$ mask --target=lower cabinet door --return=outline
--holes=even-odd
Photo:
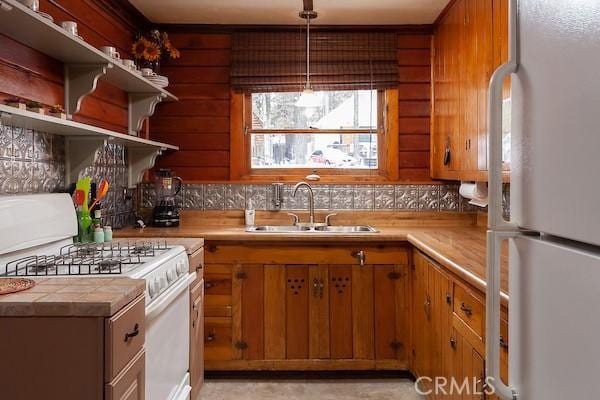
[[[142,349],[111,383],[106,384],[105,391],[105,400],[144,400],[145,396],[145,353]]]
[[[204,283],[202,279],[190,292],[190,314],[190,380],[192,388],[191,394],[191,398],[195,399],[200,390],[204,380],[204,317],[203,312],[204,290]]]

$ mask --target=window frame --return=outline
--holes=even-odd
[[[279,181],[295,181],[302,180],[316,169],[321,178],[321,182],[345,182],[370,181],[377,182],[398,180],[399,175],[398,122],[398,90],[394,89],[378,90],[377,100],[378,104],[377,138],[378,168],[374,169],[362,169],[356,168],[348,169],[326,168],[251,168],[251,134],[290,134],[307,133],[314,134],[349,133],[364,134],[373,132],[367,129],[320,130],[308,129],[288,129],[282,130],[260,129],[252,129],[252,102],[250,93],[231,92],[230,107],[230,180],[266,182]]]

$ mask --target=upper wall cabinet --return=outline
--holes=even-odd
[[[508,0],[456,0],[441,19],[435,30],[432,41],[432,109],[433,113],[431,136],[431,172],[433,178],[442,179],[487,181],[487,140],[488,134],[487,115],[488,84],[494,70],[507,59],[508,31]],[[508,85],[505,96],[510,97]]]

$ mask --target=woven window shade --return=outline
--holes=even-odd
[[[331,32],[311,30],[310,41],[310,82],[314,90],[335,90],[384,89],[398,86],[397,47],[397,37],[395,33],[381,32]],[[231,85],[236,91],[253,92],[302,91],[306,82],[306,29],[295,32],[238,32],[234,34],[231,73]]]

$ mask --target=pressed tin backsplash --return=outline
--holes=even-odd
[[[28,129],[0,124],[0,195],[58,192],[64,191],[65,169],[65,141],[64,137],[39,132]],[[127,186],[127,164],[126,149],[122,146],[114,144],[108,144],[96,152],[93,165],[85,170],[81,175],[87,175],[92,177],[93,181],[98,182],[105,177],[110,183],[110,189],[102,203],[104,211],[104,224],[119,228],[131,222],[133,218],[134,202],[134,190],[128,189],[124,190]]]
[[[423,184],[419,185],[405,184],[361,184],[353,185],[313,184],[316,210],[387,210],[410,211],[473,211],[478,210],[458,194],[458,184]],[[187,209],[212,210],[238,210],[250,207],[261,210],[274,210],[271,185],[265,184],[185,184],[176,201],[180,207]],[[306,189],[299,189],[296,197],[292,197],[293,185],[284,184],[282,210],[299,210],[308,208],[308,195]],[[142,207],[150,208],[154,206],[155,196],[153,186],[145,183],[142,187]]]

